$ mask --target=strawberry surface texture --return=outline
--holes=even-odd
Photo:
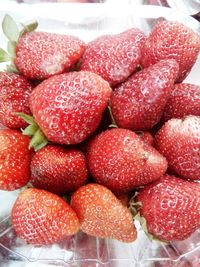
[[[30,178],[30,172],[31,150],[29,149],[29,145],[30,139],[26,136],[22,135],[22,133],[16,130],[9,129],[0,130],[0,167],[1,165],[0,172],[0,189],[10,191],[15,190],[27,184]]]
[[[151,146],[141,140],[139,136],[130,130],[116,128],[114,129],[108,130],[96,136],[89,144],[87,154],[88,166],[90,171],[96,182],[102,184],[117,193],[122,192],[130,191],[137,187],[151,182],[157,179],[164,174],[167,168],[167,163],[166,159]]]
[[[180,240],[192,238],[200,227],[200,85],[190,72],[197,69],[200,49],[200,35],[193,29],[177,21],[155,20],[154,27],[147,33],[131,24],[129,29],[105,28],[104,35],[95,35],[100,29],[90,29],[95,39],[83,36],[88,43],[75,36],[69,35],[67,31],[62,34],[42,31],[38,26],[37,20],[18,25],[8,14],[2,19],[2,31],[8,40],[7,51],[0,47],[0,62],[9,62],[0,73],[0,190],[9,191],[16,190],[17,198],[11,210],[11,220],[15,235],[31,245],[42,246],[56,244],[65,249],[79,231],[78,240],[91,240],[89,236],[116,240],[120,242],[130,243],[141,237],[145,232],[150,239],[183,244]],[[103,248],[101,238],[98,244],[94,238],[94,243],[100,245],[100,253]],[[85,254],[81,247],[77,248],[79,256]]]
[[[140,30],[136,28],[132,28],[122,33],[114,35],[109,35],[101,36],[97,38],[89,43],[82,58],[81,69],[93,72],[98,74],[111,84],[111,87],[124,81],[135,71],[137,66],[140,62],[141,58],[141,49],[143,45],[145,40],[145,36]]]
[[[106,238],[111,238],[116,239],[123,242],[131,242],[135,240],[137,235],[136,229],[133,222],[132,216],[130,212],[115,196],[110,190],[105,187],[101,185],[95,184],[88,184],[84,186],[79,188],[72,196],[71,204],[73,209],[75,210],[80,221],[80,226],[81,230],[90,235]]]
[[[18,236],[24,239],[29,243],[33,244],[44,245],[51,244],[61,240],[62,239],[67,236],[75,234],[79,229],[79,222],[75,212],[72,209],[63,199],[47,191],[31,188],[23,191],[18,197],[12,209],[11,217],[13,226]]]
[[[156,237],[166,241],[179,240],[185,239],[200,226],[200,185],[197,183],[186,181],[182,179],[173,176],[165,175],[160,179],[147,186],[143,189],[141,189],[137,197],[140,202],[142,206],[140,210],[140,215],[145,218],[146,222],[147,230]]]
[[[17,44],[16,49],[16,53],[15,64],[18,70],[25,76],[30,79],[41,80],[45,79],[56,74],[62,73],[67,70],[75,63],[76,63],[83,53],[86,47],[83,41],[82,41],[77,38],[72,36],[56,34],[44,32],[30,32],[22,36]]]
[[[188,74],[196,61],[198,54],[200,50],[200,36],[188,27],[180,23],[176,22],[168,21],[164,20],[157,23],[156,24],[147,38],[147,39],[142,50],[142,61],[141,63],[143,67],[146,67],[156,63],[161,60],[166,59],[174,59],[178,62],[179,66],[179,73],[177,79],[180,83]]]
[[[97,75],[90,72],[81,71],[79,72],[73,72],[64,74],[56,75],[44,81],[35,88],[30,97],[30,104],[31,110],[38,124],[48,139],[53,142],[63,144],[74,144],[79,143],[88,137],[92,133],[94,132],[100,123],[103,112],[107,106],[112,90],[107,82]]]
[[[18,117],[13,113],[16,112],[22,112],[30,115],[31,113],[29,106],[29,100],[31,92],[33,88],[33,86],[26,78],[21,75],[13,73],[4,72],[0,72],[0,123],[10,128],[17,129],[24,128],[28,125],[27,124],[24,120]]]

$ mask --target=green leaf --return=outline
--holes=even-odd
[[[9,72],[14,73],[12,72],[16,73],[20,73],[19,72],[15,65],[13,64],[15,63],[11,63],[11,64],[6,66],[6,71]]]
[[[2,23],[2,28],[5,35],[8,39],[8,40],[12,41],[17,42],[19,37],[19,31],[17,25],[11,16],[7,15],[5,15],[5,16]]]
[[[38,126],[37,123],[32,123],[34,124],[31,124],[28,126],[22,131],[24,135],[33,136],[36,131],[38,130]]]
[[[11,60],[10,56],[6,51],[1,48],[0,49],[0,62],[7,62]]]
[[[35,123],[35,121],[33,117],[24,113],[20,112],[14,112],[15,115],[21,118],[26,122],[29,124],[31,124]]]
[[[41,130],[42,129],[38,129],[31,140],[30,144],[29,145],[30,148],[33,147],[35,151],[36,151],[47,145],[48,141],[45,136]]]
[[[23,28],[20,33],[20,36],[22,36],[26,33],[34,31],[38,26],[38,22],[34,20],[35,21],[28,22],[30,23],[22,24]]]
[[[13,41],[8,41],[7,48],[7,50],[11,57],[14,58],[16,57],[16,45],[17,43]]]

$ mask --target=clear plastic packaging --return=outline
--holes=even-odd
[[[45,247],[28,245],[22,240],[16,237],[10,222],[10,211],[19,191],[11,192],[6,192],[0,191],[0,267],[45,266],[79,266],[83,267],[102,266],[116,267],[121,266],[126,267],[130,266],[135,267],[139,266],[150,267],[172,266],[183,267],[189,266],[196,267],[200,266],[200,231],[196,231],[189,239],[181,242],[174,242],[167,244],[150,241],[137,223],[138,233],[138,237],[136,241],[130,244],[126,244],[112,240],[90,237],[80,232],[78,235],[68,238],[57,244]],[[71,34],[78,36],[86,41],[88,41],[102,34],[120,32],[131,27],[140,27],[147,35],[158,17],[163,17],[169,20],[177,20],[187,25],[200,33],[200,24],[191,17],[183,15],[168,8],[153,6],[133,6],[117,5],[114,7],[108,4],[81,5],[45,4],[26,5],[26,4],[7,3],[1,7],[0,14],[1,20],[7,12],[17,20],[23,22],[33,19],[38,19],[41,30]],[[192,70],[186,81],[200,85],[200,77],[199,73],[200,65],[200,58]],[[5,45],[5,39],[1,36],[0,43]]]

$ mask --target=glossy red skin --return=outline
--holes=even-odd
[[[13,227],[17,234],[17,236],[25,240],[27,243],[39,245],[45,245],[52,244],[59,241],[68,235],[72,235],[76,233],[79,229],[79,222],[75,212],[72,209],[63,199],[58,196],[47,191],[33,188],[30,188],[23,191],[18,197],[12,209],[11,216],[12,223]]]
[[[200,225],[200,186],[198,183],[186,181],[182,179],[178,178],[174,176],[165,175],[160,179],[148,185],[139,191],[137,198],[142,204],[140,211],[140,215],[145,218],[147,226],[148,232],[152,234],[158,238],[166,241],[183,240],[190,236]]]
[[[30,79],[34,79],[42,80],[52,76],[58,74],[62,73],[69,69],[82,55],[86,47],[85,43],[79,39],[73,36],[50,33],[44,32],[31,32],[22,36],[17,44],[16,49],[16,55],[15,64],[18,70],[25,76]]]
[[[168,161],[169,167],[171,170],[182,177],[187,178],[185,179],[199,180],[200,176],[200,170],[199,165],[200,159],[200,155],[199,151],[200,147],[200,117],[196,116],[188,116],[183,119],[172,119],[166,122],[163,126],[158,132],[155,137],[156,143],[156,147],[160,153],[164,155]]]
[[[118,240],[124,242],[133,242],[136,238],[137,234],[130,211],[120,202],[110,190],[105,187],[101,185],[95,184],[88,184],[81,187],[72,195],[71,204],[72,207],[76,212],[80,222],[80,227],[82,231],[90,235],[103,238],[110,238]]]
[[[50,78],[44,81],[34,89],[31,95],[30,104],[32,112],[37,122],[44,133],[49,140],[55,143],[66,144],[76,144],[81,142],[94,132],[100,123],[102,115],[108,103],[112,90],[107,82],[103,80],[100,76],[89,72],[81,71],[79,72],[74,72],[57,75]]]
[[[30,172],[31,150],[29,149],[29,145],[30,139],[26,136],[22,135],[22,133],[16,130],[6,129],[2,129],[4,130],[0,130],[0,167],[1,165],[0,174],[0,190],[12,191],[21,188],[27,184],[30,178]]]
[[[144,34],[137,28],[133,28],[119,34],[111,35],[104,35],[97,38],[89,43],[82,58],[81,70],[85,70],[93,72],[99,75],[107,81],[113,86],[120,83],[124,81],[135,71],[137,66],[140,62],[141,58],[141,49],[146,39]]]
[[[193,30],[182,24],[177,22],[167,21],[158,21],[149,35],[144,45],[142,52],[142,56],[141,65],[145,68],[160,61],[164,59],[175,59],[179,64],[179,73],[177,79],[178,82],[181,82],[187,76],[195,62],[197,58],[198,54],[200,50],[200,37]]]
[[[73,191],[77,189],[86,183],[88,177],[88,173],[86,164],[86,160],[84,154],[78,150],[74,149],[67,149],[63,147],[59,146],[51,145],[47,145],[47,146],[37,151],[32,158],[31,163],[31,177],[30,181],[33,186],[37,188],[43,189],[57,194],[62,194]]]
[[[127,81],[123,83],[113,91],[111,98],[111,107],[114,118],[116,122],[119,127],[124,128],[131,129],[135,131],[142,130],[147,130],[151,129],[154,125],[158,123],[162,115],[165,106],[172,89],[178,73],[178,65],[175,60],[171,59],[172,60],[165,60],[161,61],[154,65],[148,68],[144,69],[137,73],[132,75]]]
[[[157,179],[164,174],[167,168],[167,162],[165,158],[152,147],[144,143],[137,134],[129,130],[116,128],[114,129],[105,131],[95,137],[89,144],[87,153],[88,167],[95,181],[107,187],[116,193],[121,193],[130,191],[135,188],[142,185],[147,184]]]
[[[166,121],[172,118],[182,118],[188,115],[193,115],[200,116],[200,86],[192,84],[184,83],[180,83],[182,84],[176,84],[169,98],[164,110],[163,116],[163,120]]]
[[[22,112],[26,114],[31,114],[31,112],[29,108],[29,100],[31,92],[33,88],[31,84],[24,76],[17,74],[14,73],[0,72],[0,123],[9,128],[18,129],[23,128],[27,126],[27,123],[23,120],[15,115],[14,116],[14,112]]]

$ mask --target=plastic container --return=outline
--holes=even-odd
[[[142,229],[137,224],[138,232],[138,239],[134,242],[130,244],[126,244],[116,241],[90,237],[80,232],[78,235],[68,238],[57,244],[45,247],[28,245],[22,240],[16,237],[10,222],[10,211],[19,191],[11,192],[6,192],[0,191],[0,267],[48,266],[73,266],[90,267],[94,266],[125,267],[131,266],[132,267],[142,266],[149,267],[173,266],[182,267],[200,267],[200,231],[196,231],[189,239],[181,242],[173,242],[168,244],[149,241]],[[91,5],[87,4],[83,5],[79,4],[38,4],[32,5],[8,3],[1,6],[0,15],[1,19],[7,12],[17,20],[23,22],[32,19],[37,19],[40,24],[39,28],[43,30],[64,33],[73,34],[87,41],[102,34],[120,32],[131,27],[139,27],[147,34],[154,24],[157,18],[163,17],[169,20],[177,20],[182,22],[200,33],[200,24],[192,18],[179,13],[167,8],[155,6],[129,6],[115,5],[115,8],[108,4],[95,4]],[[186,80],[200,85],[200,77],[199,73],[200,65],[200,58]],[[5,45],[5,40],[1,35],[0,43]]]

